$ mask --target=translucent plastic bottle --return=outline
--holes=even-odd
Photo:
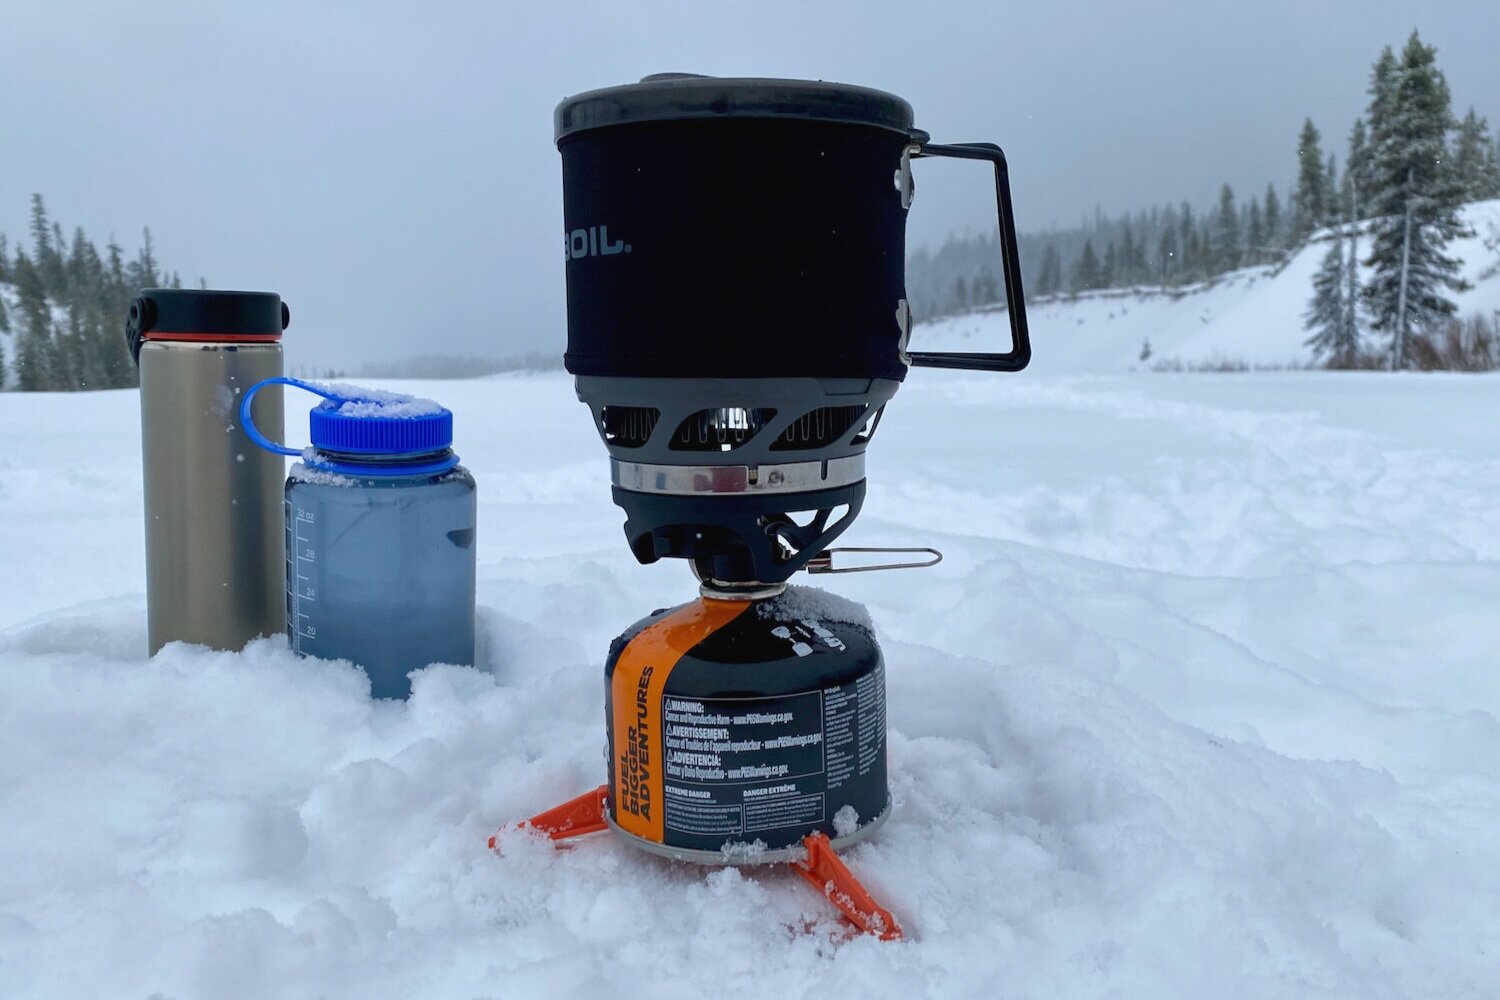
[[[285,487],[288,631],[293,649],[304,655],[351,660],[367,672],[374,697],[406,698],[410,693],[409,672],[432,663],[472,665],[475,653],[475,482],[452,451],[452,413],[432,401],[346,386],[322,386],[279,377],[259,383],[245,397],[241,411],[247,411],[256,389],[277,382],[300,387],[325,397],[310,413],[311,448],[299,453],[262,437],[245,414],[241,423],[261,447],[302,458],[292,468]]]

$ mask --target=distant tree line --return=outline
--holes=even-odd
[[[1362,322],[1394,341],[1383,348],[1398,368],[1414,362],[1409,347],[1415,330],[1453,316],[1453,303],[1442,296],[1442,289],[1457,290],[1456,265],[1440,251],[1460,230],[1456,208],[1465,202],[1500,197],[1500,143],[1472,108],[1461,122],[1453,117],[1447,84],[1435,64],[1435,52],[1414,34],[1399,58],[1388,47],[1374,67],[1371,107],[1351,128],[1342,169],[1313,122],[1305,119],[1296,140],[1296,180],[1283,198],[1274,182],[1245,202],[1225,183],[1211,209],[1196,212],[1188,201],[1111,217],[1099,211],[1076,226],[1020,235],[1020,255],[1028,297],[1072,295],[1098,290],[1144,287],[1173,289],[1201,283],[1246,266],[1280,264],[1313,239],[1352,240],[1358,228],[1373,239],[1365,265],[1375,271],[1369,288],[1359,288],[1350,248],[1337,268],[1326,263],[1318,276],[1309,345],[1321,361],[1334,365],[1369,364],[1371,349],[1360,332]],[[996,236],[951,237],[937,250],[919,249],[908,262],[907,289],[915,315],[927,319],[1004,302]],[[1407,275],[1404,313],[1400,303],[1401,273]],[[1407,267],[1399,266],[1404,245]]]
[[[397,360],[367,362],[352,372],[352,377],[361,378],[458,379],[476,378],[494,374],[517,372],[541,372],[563,369],[563,358],[559,352],[527,352],[510,356],[438,354],[430,353]],[[340,372],[337,378],[349,374]]]
[[[69,239],[60,224],[50,219],[40,194],[32,195],[29,247],[18,244],[12,254],[7,237],[0,233],[0,293],[8,284],[13,308],[7,308],[7,295],[0,294],[0,334],[9,333],[13,357],[6,357],[5,338],[0,338],[0,387],[32,391],[59,391],[136,386],[139,377],[122,334],[130,300],[140,288],[182,286],[178,274],[163,272],[155,258],[149,229],[143,230],[143,244],[130,256],[112,237],[101,252],[77,227]]]
[[[1279,263],[1326,219],[1324,188],[1337,184],[1334,164],[1322,160],[1315,138],[1310,148],[1304,143],[1305,158],[1318,161],[1318,170],[1308,176],[1312,197],[1297,188],[1284,200],[1273,183],[1244,203],[1227,183],[1222,185],[1216,205],[1201,213],[1186,201],[1114,217],[1099,211],[1076,226],[1020,235],[1019,244],[1026,291],[1029,297],[1069,295],[1098,290],[1139,287],[1174,288],[1200,283],[1241,267]],[[908,261],[907,290],[916,316],[927,319],[1003,302],[996,235],[950,237],[936,252],[921,247]]]

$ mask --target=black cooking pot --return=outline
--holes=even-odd
[[[935,145],[914,125],[911,105],[895,95],[855,86],[791,80],[727,79],[669,74],[570,97],[555,110],[556,139],[563,161],[568,320],[567,370],[582,376],[676,378],[859,377],[901,380],[910,364],[1012,371],[1026,366],[1029,350],[1004,154],[993,144]],[[907,353],[910,320],[904,291],[905,221],[912,193],[910,161],[927,155],[989,160],[995,169],[1003,272],[1013,337],[1010,351],[997,354]]]

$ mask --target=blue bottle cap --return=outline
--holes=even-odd
[[[437,474],[456,467],[459,458],[452,453],[453,412],[428,399],[340,384],[323,385],[277,376],[257,383],[246,393],[240,407],[242,424],[248,436],[261,447],[281,454],[297,456],[315,468],[361,476]],[[262,387],[271,384],[291,385],[324,397],[309,413],[311,448],[301,451],[270,441],[257,430],[251,417],[251,400]]]

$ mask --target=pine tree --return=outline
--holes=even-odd
[[[50,338],[51,328],[50,310],[40,276],[29,258],[19,250],[14,267],[19,308],[22,313],[22,325],[17,334],[16,357],[17,386],[24,391],[50,390],[50,379],[53,369]]]
[[[998,302],[1000,298],[999,291],[995,276],[987,270],[975,278],[973,300],[975,305],[988,305]],[[172,287],[181,288],[180,280],[174,270],[173,279],[176,283]]]
[[[1340,207],[1340,182],[1335,155],[1330,153],[1327,158],[1324,180],[1325,214],[1322,222],[1322,226],[1333,226],[1338,224],[1343,216]]]
[[[1345,289],[1344,296],[1345,318],[1343,327],[1353,345],[1354,354],[1358,353],[1361,336],[1358,317],[1360,296],[1358,239],[1359,235],[1359,217],[1358,188],[1351,183],[1349,200],[1346,204],[1346,235],[1348,243],[1347,260],[1345,267]]]
[[[53,253],[51,238],[51,229],[42,197],[39,193],[33,193],[30,212],[30,229],[32,240],[32,254],[36,259],[32,266],[45,268],[47,262]]]
[[[53,264],[53,272],[50,279],[52,283],[48,290],[51,297],[59,303],[66,305],[70,298],[71,292],[67,268],[67,242],[60,224],[56,221],[52,221],[52,242],[55,256]]]
[[[1106,288],[1114,287],[1118,283],[1119,263],[1119,256],[1115,242],[1111,241],[1106,250],[1100,270],[1100,278],[1099,287]]]
[[[114,387],[133,387],[139,383],[139,369],[130,355],[125,339],[121,334],[119,317],[124,315],[133,294],[124,281],[122,250],[112,236],[106,247],[107,256],[101,263],[101,283],[99,292],[100,312],[103,317],[103,353],[109,373],[107,383]]]
[[[8,244],[6,236],[0,232],[0,282],[8,283],[13,280],[10,273],[10,266]]]
[[[1178,274],[1179,260],[1177,259],[1176,232],[1172,226],[1163,226],[1157,250],[1158,281],[1163,286],[1174,284]]]
[[[60,302],[65,298],[67,291],[67,281],[64,250],[59,227],[48,219],[40,195],[34,195],[32,223],[32,233],[35,244],[33,262],[46,294],[55,301]]]
[[[108,277],[111,287],[118,287],[121,291],[126,290],[126,283],[123,265],[123,251],[112,234],[106,248],[108,255]]]
[[[161,280],[158,276],[156,262],[151,234],[149,227],[143,227],[143,243],[138,255],[142,273],[149,286],[155,286],[161,284]]]
[[[1371,187],[1370,174],[1370,160],[1371,154],[1363,117],[1356,119],[1350,131],[1348,155],[1340,195],[1341,205],[1347,207],[1352,197],[1357,203],[1360,199],[1360,192],[1368,191]],[[1356,220],[1365,216],[1359,215]]]
[[[1239,267],[1243,252],[1243,245],[1233,191],[1226,182],[1221,188],[1218,210],[1214,218],[1214,225],[1211,243],[1214,273],[1223,273]]]
[[[1183,273],[1186,282],[1195,282],[1207,277],[1208,270],[1207,257],[1201,234],[1201,228],[1189,219],[1184,224],[1185,234],[1182,241]]]
[[[1456,182],[1460,187],[1464,201],[1477,201],[1489,197],[1493,182],[1490,173],[1492,165],[1490,158],[1494,148],[1489,142],[1487,121],[1477,115],[1471,106],[1466,116],[1459,124],[1450,161]]]
[[[1272,251],[1279,251],[1283,245],[1282,238],[1282,216],[1280,202],[1274,184],[1268,184],[1264,201],[1264,236],[1265,246]]]
[[[1136,266],[1138,254],[1128,218],[1122,226],[1120,255],[1117,262],[1118,274],[1117,284],[1126,287],[1134,285],[1137,281]]]
[[[1102,284],[1100,263],[1090,240],[1086,240],[1083,250],[1072,270],[1070,288],[1073,293],[1098,289]]]
[[[1337,202],[1347,221],[1347,207],[1353,199],[1358,184],[1355,171],[1347,165],[1342,174],[1337,191]]]
[[[1037,285],[1037,295],[1051,295],[1057,293],[1061,286],[1061,269],[1060,256],[1057,247],[1054,243],[1049,242],[1044,249]]]
[[[1290,243],[1294,246],[1300,245],[1311,233],[1325,224],[1329,213],[1327,178],[1320,142],[1320,134],[1310,119],[1305,120],[1298,142],[1298,176],[1294,193],[1294,213]]]
[[[1146,241],[1149,230],[1143,220],[1138,220],[1137,224],[1142,232],[1142,237],[1138,239],[1132,239],[1127,265],[1130,276],[1130,284],[1134,285],[1149,280],[1150,272],[1147,253],[1147,245]]]
[[[1396,101],[1396,91],[1400,70],[1398,62],[1390,46],[1386,46],[1374,65],[1368,92],[1371,98],[1366,115],[1370,142],[1374,142],[1376,136],[1388,134],[1390,127],[1389,121]],[[1373,159],[1367,160],[1366,169],[1373,189]],[[1376,151],[1372,148],[1369,153],[1372,159]]]
[[[1264,252],[1263,247],[1265,240],[1261,209],[1258,200],[1252,197],[1251,201],[1246,213],[1246,262],[1250,264],[1258,264],[1262,261]]]
[[[77,320],[71,310],[68,314],[68,330],[54,322],[48,358],[49,372],[48,379],[53,389],[72,391],[82,387],[82,380],[78,371],[81,351],[81,338],[76,335]]]
[[[145,288],[161,287],[163,283],[157,271],[157,263],[155,259],[153,245],[149,228],[144,228],[143,233],[143,247],[139,250],[135,260],[126,265],[125,272],[126,282],[132,293]]]
[[[1358,334],[1348,325],[1349,313],[1345,296],[1347,288],[1346,260],[1344,239],[1338,238],[1331,241],[1313,280],[1314,293],[1304,316],[1304,328],[1313,332],[1306,342],[1319,360],[1324,360],[1331,367],[1345,368],[1352,365],[1358,355]]]
[[[105,318],[100,292],[103,279],[103,267],[97,251],[80,228],[76,228],[72,239],[68,263],[70,283],[77,291],[69,308],[70,332],[77,337],[75,368],[78,380],[86,388],[104,388],[112,385],[107,359],[109,355],[106,330],[114,325]]]
[[[1435,63],[1435,49],[1423,44],[1414,30],[1396,66],[1385,67],[1385,54],[1376,66],[1370,111],[1372,247],[1367,262],[1373,273],[1364,293],[1373,328],[1391,335],[1391,368],[1403,368],[1409,364],[1411,333],[1453,314],[1457,307],[1443,292],[1463,290],[1467,285],[1458,277],[1459,262],[1443,253],[1448,241],[1465,233],[1457,212],[1463,194],[1446,164],[1446,135],[1453,123],[1448,85]]]
[[[1196,279],[1199,262],[1196,243],[1193,238],[1196,231],[1196,227],[1190,203],[1183,202],[1181,208],[1178,239],[1179,255],[1179,272],[1184,282],[1190,282]]]

